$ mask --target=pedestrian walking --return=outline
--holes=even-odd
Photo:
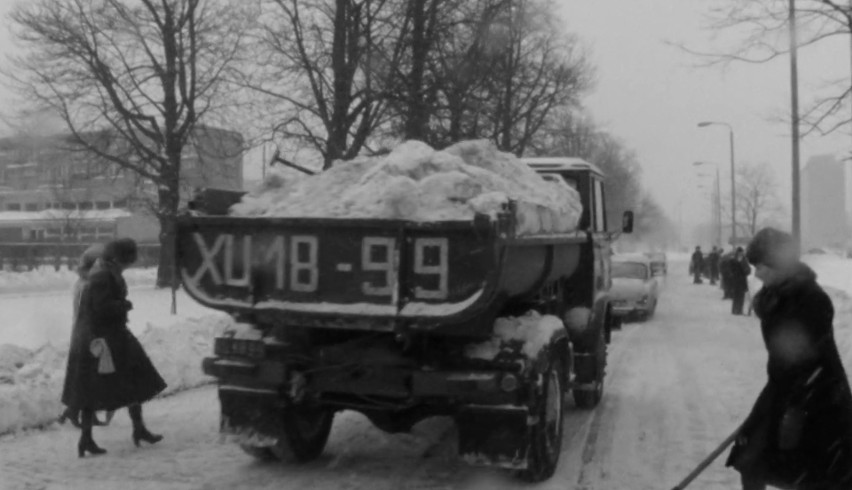
[[[719,270],[720,263],[721,249],[719,249],[714,245],[708,257],[709,262],[709,266],[710,284],[715,286],[719,279],[720,273],[720,268]]]
[[[732,300],[732,314],[742,316],[746,293],[748,292],[748,277],[751,272],[751,268],[746,260],[743,248],[737,247],[734,257],[729,264],[729,287]]]
[[[730,266],[733,260],[736,251],[732,249],[731,251],[723,254],[721,254],[719,262],[720,278],[720,285],[723,292],[723,300],[731,298],[730,280],[731,276],[730,272],[731,270]]]
[[[94,244],[85,250],[78,262],[77,272],[78,278],[73,286],[72,299],[72,321],[71,338],[69,344],[69,354],[66,367],[66,373],[61,400],[67,406],[58,419],[59,423],[63,423],[67,420],[77,428],[81,428],[79,417],[81,408],[76,401],[73,386],[78,382],[80,361],[80,356],[86,352],[86,347],[91,339],[91,333],[86,323],[77,322],[80,302],[83,290],[88,283],[88,277],[97,259],[101,257],[104,248],[103,244]],[[112,418],[112,412],[108,412],[104,423],[96,417],[93,418],[93,425],[107,425]]]
[[[696,246],[695,250],[691,257],[691,270],[693,274],[693,284],[702,284],[703,282],[701,278],[702,273],[704,269],[704,259],[703,254],[701,251],[700,246]]]
[[[95,455],[107,452],[95,443],[92,434],[94,410],[114,410],[127,406],[133,425],[132,440],[138,447],[141,440],[153,444],[163,439],[161,435],[151,433],[144,424],[141,404],[152,398],[164,389],[166,385],[140,344],[127,327],[128,314],[133,304],[127,300],[127,285],[122,276],[122,271],[137,260],[137,245],[132,239],[118,239],[107,244],[100,259],[96,261],[89,274],[88,282],[83,288],[79,304],[78,321],[91,331],[91,338],[84,345],[85,351],[79,357],[77,370],[81,371],[75,384],[70,387],[74,394],[74,403],[81,408],[81,437],[78,443],[78,456],[83,457],[87,452]]]
[[[834,312],[831,300],[816,282],[816,274],[799,260],[798,251],[792,235],[768,227],[757,233],[748,247],[747,258],[756,267],[756,276],[764,282],[754,301],[754,309],[761,322],[761,330],[768,356],[767,366],[768,380],[739,432],[726,464],[740,471],[743,490],[764,490],[767,485],[800,490],[843,490],[852,488],[852,394],[834,339],[832,323]]]

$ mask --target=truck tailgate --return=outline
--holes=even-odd
[[[270,310],[317,315],[346,315],[390,318],[444,316],[456,314],[489,300],[487,287],[496,283],[493,276],[499,271],[494,229],[487,220],[423,223],[403,221],[287,218],[185,217],[178,222],[178,263],[182,282],[188,293],[204,305],[225,310]]]

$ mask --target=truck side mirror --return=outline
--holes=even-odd
[[[628,210],[623,213],[622,224],[622,233],[632,233],[633,229],[634,216],[633,211]]]

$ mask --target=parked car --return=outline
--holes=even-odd
[[[651,274],[654,276],[667,275],[667,260],[665,252],[646,252],[645,254],[650,261]]]
[[[613,307],[613,314],[628,319],[647,320],[654,315],[658,301],[659,291],[658,281],[652,273],[651,261],[645,254],[626,254],[612,256],[612,286],[610,291]]]

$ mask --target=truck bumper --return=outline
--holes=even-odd
[[[242,388],[246,390],[266,390],[273,394],[277,393],[280,387],[284,386],[287,381],[287,369],[283,362],[271,361],[259,361],[237,360],[215,357],[207,357],[202,360],[202,371],[206,374],[218,378],[220,382],[220,388],[225,387]]]

